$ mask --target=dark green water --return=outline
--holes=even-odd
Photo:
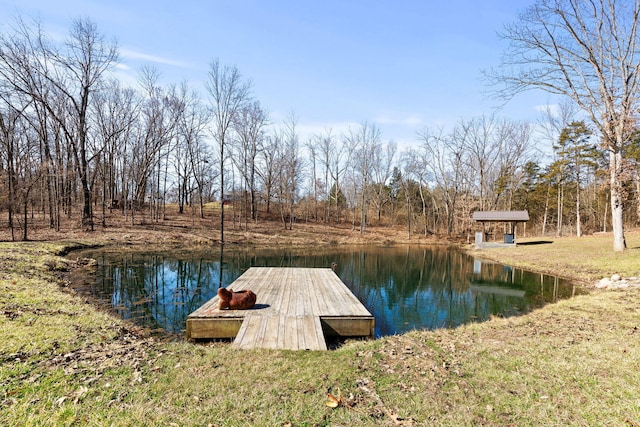
[[[548,303],[572,296],[576,291],[572,284],[562,279],[475,259],[455,249],[442,246],[424,247],[337,247],[321,250],[226,250],[221,259],[220,248],[203,251],[150,253],[94,251],[78,254],[98,260],[98,270],[95,282],[86,284],[90,292],[111,305],[116,312],[142,326],[178,334],[184,334],[186,317],[215,295],[219,286],[227,286],[251,266],[313,267],[328,267],[336,261],[338,275],[375,317],[375,333],[377,337],[400,333],[415,329],[433,329],[486,320],[493,315],[510,316],[521,314]]]

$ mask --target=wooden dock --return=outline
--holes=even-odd
[[[249,289],[257,294],[256,306],[249,310],[218,310],[218,296],[213,298],[188,316],[186,324],[187,339],[235,338],[233,346],[244,349],[254,348],[326,350],[325,336],[356,337],[373,337],[374,318],[330,268],[298,268],[252,267],[227,287],[236,291]]]

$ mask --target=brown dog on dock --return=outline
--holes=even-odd
[[[232,291],[234,290],[223,288],[219,288],[217,293],[219,298],[218,308],[221,309],[243,310],[252,308],[255,304],[256,300],[256,294],[250,290]]]

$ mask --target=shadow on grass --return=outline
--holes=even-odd
[[[518,242],[517,245],[520,246],[539,245],[546,244],[550,244],[554,243],[551,241],[542,240],[538,241],[522,242]]]

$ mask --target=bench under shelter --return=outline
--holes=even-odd
[[[475,232],[475,244],[476,248],[507,246],[516,246],[516,229],[518,223],[526,223],[529,219],[528,211],[524,210],[515,210],[513,211],[477,211],[473,213],[473,221],[482,223],[482,232]],[[504,233],[503,242],[487,242],[487,233],[486,231],[487,223],[492,223],[494,222],[510,224],[510,230]]]

